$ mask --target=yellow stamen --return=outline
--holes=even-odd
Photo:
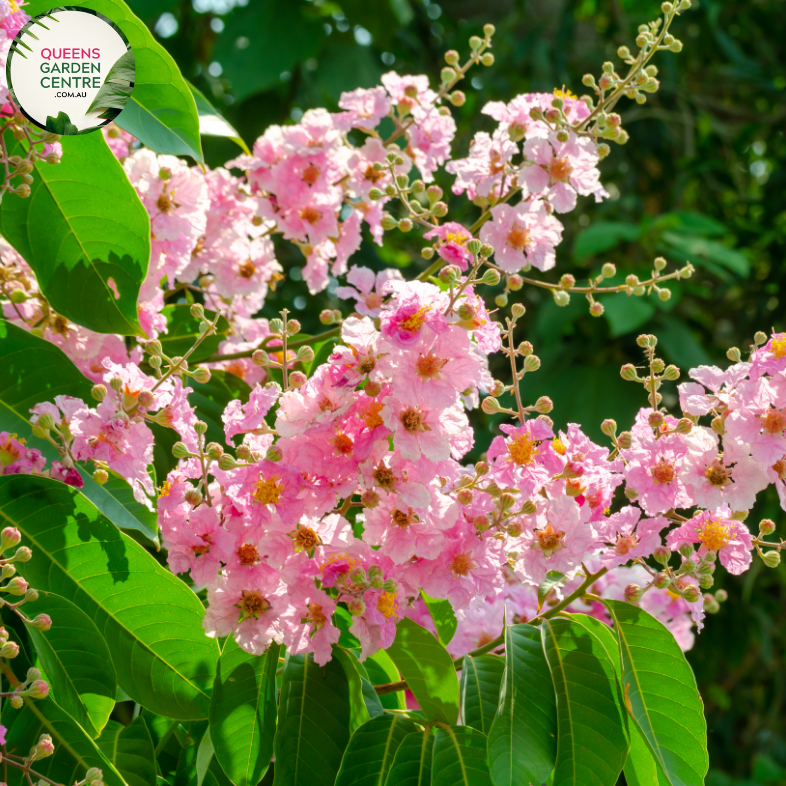
[[[267,479],[260,477],[256,484],[253,499],[262,504],[277,504],[279,501],[284,489],[283,485],[278,475],[273,475]]]

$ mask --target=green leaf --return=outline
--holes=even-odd
[[[538,608],[538,612],[542,608],[543,604],[553,589],[559,586],[565,579],[565,574],[555,571],[548,571],[544,580],[537,588]]]
[[[406,618],[397,625],[396,638],[387,651],[418,702],[426,718],[431,721],[452,724],[456,723],[459,711],[459,682],[451,656],[431,633],[410,619]]]
[[[643,297],[631,296],[619,294],[604,299],[603,303],[605,308],[604,314],[610,325],[610,335],[614,338],[636,330],[651,319],[655,312],[655,306],[648,300]]]
[[[3,370],[0,380],[0,429],[27,439],[31,435],[30,410],[35,404],[53,400],[56,395],[68,395],[90,402],[92,384],[76,367],[60,348],[0,318],[0,366]],[[158,545],[156,514],[134,499],[132,490],[126,481],[113,474],[104,486],[97,485],[83,466],[77,466],[85,484],[82,491],[117,527],[138,531],[154,544]],[[28,440],[32,446],[40,450],[49,461],[61,458],[49,441],[33,438]]]
[[[574,246],[574,256],[577,261],[611,250],[624,241],[628,242],[638,240],[641,235],[641,229],[638,225],[621,222],[597,222],[580,232],[576,239]]]
[[[452,639],[457,629],[457,622],[453,608],[449,600],[432,598],[421,590],[421,595],[430,613],[435,626],[440,643],[444,646],[448,645]]]
[[[363,664],[372,685],[380,685],[400,681],[400,676],[397,668],[385,650],[379,650],[373,655],[368,657]],[[383,707],[389,709],[406,709],[405,697],[403,692],[399,691],[382,695],[378,697]]]
[[[488,735],[497,710],[505,665],[505,658],[494,655],[482,655],[475,657],[465,654],[461,674],[461,717],[464,724],[472,727]]]
[[[107,16],[123,31],[134,52],[136,62],[135,85],[127,106],[116,119],[116,123],[149,147],[159,153],[175,155],[190,155],[198,162],[203,163],[197,111],[194,99],[174,60],[162,45],[157,42],[147,27],[122,0],[80,0],[80,7],[90,8]],[[51,8],[50,0],[30,0],[25,11],[33,17]]]
[[[181,356],[185,355],[200,336],[199,326],[202,320],[196,318],[191,315],[189,303],[164,306],[161,312],[167,321],[167,332],[159,336],[164,354],[170,357]],[[206,337],[189,358],[190,365],[201,362],[218,351],[219,344],[226,339],[230,331],[230,326],[222,315],[217,324],[215,333]],[[205,309],[205,321],[212,322],[215,317],[215,312]]]
[[[672,249],[696,265],[706,267],[712,270],[718,270],[717,266],[724,268],[739,276],[745,278],[750,274],[750,265],[747,257],[743,252],[731,248],[716,240],[709,240],[703,237],[683,235],[675,232],[664,232],[662,237],[665,243]]]
[[[341,664],[334,658],[323,667],[318,666],[311,655],[287,656],[281,687],[277,731],[274,745],[275,759],[274,786],[333,786],[350,734],[349,684]]]
[[[129,786],[149,786],[156,783],[157,773],[155,751],[150,732],[143,718],[138,716],[127,727],[112,719],[108,722],[97,742],[104,755],[110,760],[125,779]]]
[[[126,786],[126,781],[87,733],[62,709],[51,698],[41,701],[27,700],[23,708],[14,714],[4,713],[4,721],[14,719],[7,734],[6,750],[14,751],[19,755],[27,755],[31,746],[37,742],[41,734],[50,734],[56,750],[52,756],[36,761],[33,768],[42,775],[55,781],[70,785],[83,779],[89,767],[99,767],[103,773],[103,781],[106,786]],[[21,775],[21,771],[8,767],[8,786],[27,786],[27,782]]]
[[[350,731],[354,734],[357,729],[370,720],[371,717],[363,693],[363,683],[357,663],[350,652],[339,647],[334,647],[333,654],[341,664],[349,684],[350,724]]]
[[[33,559],[25,565],[25,578],[40,591],[54,592],[71,600],[93,619],[112,652],[120,686],[138,703],[158,714],[177,719],[206,718],[208,713],[210,688],[213,684],[218,656],[217,642],[206,637],[201,625],[205,610],[196,595],[130,538],[117,530],[84,496],[70,486],[43,477],[18,475],[0,477],[0,524],[19,527],[25,544],[33,550]]]
[[[231,82],[235,98],[240,101],[261,91],[280,84],[282,74],[317,54],[317,49],[325,34],[317,20],[305,17],[300,3],[281,3],[274,0],[256,0],[244,7],[236,7],[226,21],[226,27],[217,41],[212,56],[223,65],[223,77]]]
[[[231,637],[224,645],[214,683],[209,713],[211,737],[216,757],[223,770],[236,786],[255,786],[264,776],[272,757],[276,723],[276,689],[275,678],[278,662],[280,646],[272,644],[264,656],[252,655],[241,649]]]
[[[630,713],[659,766],[672,786],[702,786],[708,769],[706,727],[702,701],[697,689],[694,675],[673,635],[665,626],[641,608],[624,602],[604,601],[613,618],[619,641],[622,664],[622,677]]]
[[[366,722],[355,731],[345,751],[339,772],[334,786],[383,786],[397,751],[404,738],[417,731],[417,727],[413,721],[398,715],[382,715]]]
[[[446,728],[437,728],[435,737],[432,766],[432,786],[492,786],[486,752],[487,737],[475,729],[464,726]]]
[[[100,333],[118,333],[124,335],[144,335],[138,321],[137,300],[150,258],[150,224],[148,215],[119,162],[110,150],[100,132],[62,138],[63,157],[59,164],[51,165],[41,161],[36,162],[30,197],[24,199],[7,191],[0,205],[0,232],[33,269],[42,292],[54,310],[76,323]],[[12,154],[21,152],[21,145],[9,136],[6,140]]]
[[[196,764],[197,786],[202,786],[208,771],[208,769],[214,757],[214,749],[211,737],[211,731],[209,726],[205,732],[201,740],[197,751]]]
[[[427,731],[410,734],[400,743],[384,786],[429,786],[431,782],[431,775],[434,735]]]
[[[72,123],[68,114],[60,110],[56,118],[47,115],[45,126],[48,132],[60,135],[71,134],[79,134],[78,128]]]
[[[662,770],[656,762],[641,732],[634,722],[630,726],[631,746],[624,767],[624,773],[627,786],[669,786],[669,782]]]
[[[44,613],[52,618],[52,629],[44,633],[30,625],[28,632],[49,681],[53,698],[91,737],[96,738],[104,727],[114,706],[117,687],[116,674],[109,648],[91,618],[71,602],[53,593],[40,593],[39,598],[28,607],[30,617]]]
[[[221,768],[216,758],[212,754],[209,730],[205,723],[191,723],[187,737],[183,742],[174,779],[174,786],[232,786],[231,782]]]
[[[529,782],[541,784],[553,769],[557,755],[557,710],[554,690],[541,642],[541,632],[529,624],[517,624],[506,628],[505,635],[506,658],[498,711],[490,731],[488,747],[492,778],[496,786],[526,786]]]
[[[199,118],[199,131],[202,136],[226,137],[237,143],[245,153],[250,154],[249,148],[235,129],[194,85],[185,80],[194,97]]]
[[[601,786],[614,786],[626,759],[629,745],[626,730],[627,719],[624,709],[618,702],[616,670],[601,640],[583,626],[569,619],[544,620],[541,629],[543,648],[551,674],[557,700],[558,740],[553,786],[575,786],[589,784]]]
[[[117,111],[111,116],[116,116],[126,105],[134,87],[135,75],[135,62],[133,50],[129,48],[111,67],[104,82],[95,97],[88,110],[88,114],[99,109],[113,109]]]

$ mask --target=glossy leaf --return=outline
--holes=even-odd
[[[208,726],[202,722],[190,724],[182,746],[174,779],[173,786],[234,786],[223,771],[216,758],[212,753]]]
[[[432,765],[432,786],[491,786],[492,782],[490,776],[486,750],[488,737],[475,729],[464,726],[436,729]]]
[[[449,600],[432,598],[421,590],[421,595],[430,613],[436,629],[439,640],[444,646],[448,645],[452,639],[457,629],[457,622],[453,608]]]
[[[473,727],[485,734],[489,734],[498,707],[501,687],[505,665],[505,658],[494,655],[482,655],[474,657],[465,654],[461,674],[461,717],[464,724]]]
[[[106,786],[130,786],[98,746],[81,727],[50,698],[41,701],[27,700],[23,708],[12,714],[6,710],[2,718],[6,722],[13,720],[6,736],[6,750],[26,755],[32,745],[37,742],[41,734],[50,734],[56,750],[52,756],[35,761],[34,769],[40,774],[57,782],[72,784],[83,779],[87,770],[92,767],[99,767],[103,773],[103,781]],[[21,771],[8,767],[8,786],[28,786],[28,781],[21,776]]]
[[[427,719],[433,722],[452,724],[457,721],[459,709],[459,684],[452,658],[445,649],[431,633],[410,619],[406,618],[397,625],[396,638],[387,651],[418,702]]]
[[[568,619],[544,620],[541,629],[543,648],[553,681],[557,702],[558,736],[557,755],[553,786],[614,786],[627,756],[628,748],[625,711],[617,701],[617,678],[615,668],[600,640],[586,628]]]
[[[199,118],[199,132],[203,136],[226,137],[237,143],[245,153],[250,154],[248,147],[237,131],[210,102],[201,91],[197,89],[194,85],[187,81],[188,86],[194,97]]]
[[[318,666],[311,655],[287,656],[280,692],[278,724],[274,747],[275,757],[274,786],[333,786],[350,734],[349,684],[341,664],[334,658],[323,667]]]
[[[538,606],[539,611],[551,591],[560,585],[566,579],[565,574],[558,571],[548,571],[544,580],[537,588]]]
[[[606,605],[613,617],[619,641],[622,665],[622,678],[630,713],[656,761],[672,786],[699,786],[703,784],[708,768],[706,729],[702,702],[697,689],[694,675],[672,633],[659,621],[638,606],[618,601],[605,601]]]
[[[185,303],[165,306],[160,313],[167,319],[167,332],[159,336],[163,351],[169,357],[182,356],[186,354],[200,336],[199,325],[203,321],[192,316],[189,304]],[[230,329],[226,320],[222,315],[217,323],[216,332],[206,337],[189,358],[190,365],[200,362],[217,352],[220,343],[226,339]],[[208,310],[204,310],[205,320],[211,323],[215,317],[215,312]]]
[[[527,786],[530,782],[541,784],[554,767],[557,754],[557,713],[556,700],[548,665],[542,649],[540,630],[525,623],[507,627],[505,634],[505,672],[503,676],[498,710],[489,735],[489,758],[494,786]]]
[[[431,775],[434,735],[427,731],[410,734],[403,740],[399,746],[384,786],[429,786],[431,782]]]
[[[218,655],[218,644],[205,636],[202,627],[203,607],[196,595],[130,538],[117,530],[84,496],[71,487],[48,478],[18,475],[0,477],[0,523],[19,527],[25,544],[32,548],[35,558],[25,565],[25,578],[40,591],[51,591],[70,599],[93,619],[111,650],[120,686],[137,702],[159,715],[182,719],[208,717],[209,692],[213,683]]]
[[[30,198],[22,198],[7,191],[0,205],[0,232],[34,270],[40,288],[54,310],[76,323],[100,333],[118,333],[124,335],[144,335],[138,321],[137,300],[150,258],[150,222],[147,213],[118,160],[110,150],[101,133],[97,132],[75,136],[65,136],[60,140],[63,150],[62,161],[55,166],[40,161],[36,163]],[[15,142],[10,154],[21,153],[20,143]],[[10,145],[13,140],[8,134],[5,142]]]
[[[397,750],[405,737],[417,731],[417,727],[413,721],[398,715],[385,714],[371,719],[355,731],[345,751],[339,772],[334,786],[380,786],[384,784]]]
[[[159,153],[175,155],[189,155],[199,162],[203,161],[196,104],[186,82],[173,59],[162,45],[157,42],[147,27],[122,0],[80,0],[80,6],[95,10],[107,16],[120,27],[133,49],[136,69],[134,89],[126,106],[114,122],[122,128],[132,134],[144,144]],[[49,0],[30,0],[25,11],[32,16],[52,8]]]
[[[211,738],[216,757],[223,770],[236,786],[256,786],[267,770],[273,753],[273,743],[276,727],[276,687],[275,680],[280,648],[273,643],[264,656],[252,655],[241,649],[231,637],[225,644],[219,662],[211,699],[209,718]]]
[[[631,746],[624,767],[624,773],[627,786],[669,786],[669,781],[661,768],[657,763],[636,723],[630,723],[630,730]]]
[[[357,664],[350,651],[335,647],[334,656],[341,664],[349,684],[350,722],[350,731],[354,734],[357,729],[369,721],[371,717],[363,693],[363,681]]]
[[[111,761],[130,786],[149,786],[156,782],[157,773],[155,751],[150,732],[143,718],[138,716],[127,727],[112,719],[108,722],[97,742],[104,755]]]
[[[48,460],[59,459],[59,455],[50,442],[31,437],[30,410],[35,404],[54,400],[55,395],[68,395],[91,402],[90,392],[92,385],[60,348],[0,318],[0,367],[4,371],[0,376],[0,429],[27,439],[30,446],[39,449]],[[98,508],[120,528],[138,531],[153,543],[158,544],[156,515],[134,499],[132,490],[125,480],[112,475],[104,487],[94,483],[90,473],[78,465],[84,484],[82,491]]]
[[[380,650],[368,658],[363,663],[372,685],[380,685],[400,681],[400,676],[398,670],[388,654],[385,650]],[[399,691],[382,695],[378,697],[383,708],[392,709],[406,709],[405,697],[403,692]]]
[[[96,738],[104,727],[114,706],[117,687],[116,674],[109,648],[92,619],[71,601],[52,593],[41,593],[36,601],[26,606],[26,612],[31,618],[44,612],[52,618],[52,628],[45,633],[30,625],[28,632],[49,681],[53,698],[91,737]]]

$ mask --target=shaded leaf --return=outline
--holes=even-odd
[[[237,143],[245,153],[250,154],[248,147],[235,129],[194,85],[185,80],[194,97],[199,118],[199,130],[201,135],[205,136],[226,137]]]
[[[500,692],[505,666],[505,658],[494,655],[482,655],[474,657],[465,654],[461,674],[461,717],[464,724],[473,727],[485,734],[489,734],[499,703]]]
[[[150,259],[150,221],[147,213],[119,162],[110,150],[101,132],[62,137],[63,157],[57,167],[37,160],[30,197],[24,199],[10,192],[6,193],[0,205],[0,232],[33,269],[42,292],[54,310],[76,323],[100,333],[118,333],[124,335],[144,335],[138,320],[137,299]],[[11,154],[23,152],[21,145],[9,135],[6,139]],[[30,232],[29,227],[40,227],[42,231]]]
[[[553,589],[559,586],[565,579],[565,574],[555,571],[548,571],[545,578],[537,588],[538,606],[538,612],[542,608],[543,604]]]
[[[641,235],[641,229],[638,225],[621,222],[596,222],[580,232],[576,239],[574,246],[574,256],[577,261],[611,250],[624,241],[636,241]]]
[[[39,598],[28,607],[30,618],[42,613],[48,614],[52,620],[52,628],[45,633],[30,625],[28,632],[49,681],[53,698],[91,737],[96,738],[104,727],[114,706],[117,686],[115,670],[109,648],[91,618],[70,601],[53,593],[40,593]]]
[[[431,776],[434,736],[427,731],[410,734],[403,740],[399,746],[387,778],[384,786],[428,786],[431,782]]]
[[[108,722],[97,742],[104,755],[112,762],[130,786],[148,786],[155,783],[157,775],[155,751],[150,733],[142,717],[137,717],[127,727],[112,719]]]
[[[223,770],[236,786],[255,786],[265,774],[273,754],[273,743],[276,727],[276,687],[275,680],[280,648],[273,643],[264,656],[252,655],[241,649],[231,637],[226,642],[219,661],[211,699],[209,718],[211,738],[216,757]]]
[[[490,777],[486,751],[487,737],[475,729],[464,726],[436,729],[432,765],[432,786],[491,786],[492,782]]]
[[[432,598],[421,590],[421,595],[430,613],[435,626],[440,643],[446,646],[450,643],[457,629],[457,622],[453,608],[449,600]]]
[[[431,633],[410,619],[406,618],[397,625],[396,638],[387,651],[418,702],[427,719],[431,721],[452,724],[457,721],[459,709],[459,682],[451,656]]]
[[[92,618],[111,650],[120,686],[137,702],[158,714],[183,719],[208,717],[209,694],[214,678],[219,653],[216,641],[205,636],[201,625],[205,610],[196,595],[129,537],[116,529],[87,498],[71,487],[47,478],[29,475],[0,476],[0,522],[19,528],[23,543],[33,549],[34,557],[25,567],[25,578],[40,591],[55,592],[72,601]]]
[[[506,627],[505,636],[506,659],[498,710],[489,735],[488,751],[492,777],[495,786],[526,786],[530,783],[542,783],[554,767],[557,754],[557,715],[556,700],[548,665],[542,649],[540,630],[526,623]]]

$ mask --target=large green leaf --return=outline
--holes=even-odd
[[[345,751],[339,772],[334,786],[383,786],[397,751],[404,738],[418,730],[414,722],[402,716],[386,714],[371,719],[355,731]]]
[[[127,727],[112,719],[108,722],[97,742],[104,755],[110,760],[125,779],[129,786],[149,786],[156,783],[157,773],[155,751],[150,732],[143,718],[138,716]]]
[[[177,155],[189,155],[199,162],[203,161],[196,104],[187,84],[173,59],[162,45],[156,41],[147,27],[122,0],[80,0],[80,6],[95,10],[105,15],[118,25],[128,39],[135,55],[135,80],[134,89],[125,108],[116,119],[116,123],[158,153]],[[50,0],[30,0],[25,11],[32,16],[51,8]]]
[[[661,767],[656,762],[650,749],[641,732],[635,723],[630,723],[630,736],[631,746],[624,767],[624,773],[627,786],[669,786],[669,782]]]
[[[398,670],[388,654],[385,650],[379,650],[373,655],[368,657],[363,664],[372,685],[380,685],[397,682],[401,679]],[[406,706],[405,696],[401,690],[379,696],[381,704],[384,708],[405,710]]]
[[[487,736],[470,727],[459,726],[447,728],[437,728],[435,737],[432,766],[432,786],[492,786],[486,752]]]
[[[427,731],[410,734],[400,744],[387,778],[384,786],[429,786],[431,782],[431,774],[434,739],[434,735]]]
[[[219,661],[211,699],[209,718],[212,743],[220,766],[236,786],[255,786],[263,778],[272,757],[276,723],[276,691],[275,676],[278,665],[279,645],[272,644],[264,656],[252,655],[241,649],[231,637],[226,642]]]
[[[482,655],[475,657],[465,654],[461,674],[461,717],[464,724],[473,727],[485,734],[489,734],[499,703],[500,692],[505,666],[505,658],[494,655]]]
[[[114,706],[117,687],[116,674],[109,648],[91,618],[70,601],[53,593],[40,593],[39,599],[28,606],[31,617],[45,612],[52,618],[52,627],[47,633],[30,626],[28,632],[49,681],[54,699],[93,738],[97,737],[107,722]]]
[[[100,132],[62,138],[63,157],[57,166],[36,161],[30,198],[22,198],[7,191],[0,205],[0,232],[28,263],[35,273],[40,288],[54,310],[76,323],[100,333],[117,333],[125,335],[144,335],[138,321],[137,298],[147,270],[150,254],[150,224],[148,215],[122,167],[109,148]],[[21,153],[21,146],[8,134],[5,143],[14,145],[11,153]]]
[[[439,640],[444,646],[448,645],[452,639],[457,629],[457,622],[453,608],[449,600],[432,598],[425,593],[421,591],[421,595],[429,611],[435,626]]]
[[[92,385],[60,348],[0,318],[0,367],[4,371],[0,377],[0,431],[7,431],[29,440],[31,446],[40,450],[49,461],[60,458],[54,447],[47,440],[31,439],[30,409],[36,404],[47,401],[53,402],[56,395],[67,395],[93,403],[90,393]],[[84,485],[82,492],[119,528],[139,531],[153,543],[158,544],[156,514],[135,500],[130,485],[113,474],[104,486],[97,485],[84,467],[78,466]]]
[[[557,712],[555,695],[547,663],[542,648],[540,631],[531,625],[519,624],[507,628],[505,632],[506,658],[498,711],[489,735],[489,758],[494,786],[525,786],[531,782],[542,783],[554,767],[557,754]]]
[[[33,559],[25,565],[24,576],[40,591],[53,591],[73,601],[93,619],[111,650],[120,686],[136,701],[157,714],[179,719],[204,718],[208,716],[209,694],[215,675],[218,653],[217,643],[204,635],[201,623],[205,610],[196,595],[130,538],[119,531],[76,489],[53,480],[36,476],[18,475],[0,477],[0,524],[18,526],[24,541],[33,551]]]
[[[222,769],[213,753],[210,735],[210,729],[202,722],[190,724],[182,746],[174,779],[173,786],[232,786],[232,783]]]
[[[103,772],[103,781],[106,786],[126,786],[126,781],[87,733],[62,709],[51,698],[41,701],[28,700],[18,713],[4,712],[2,719],[6,722],[13,719],[7,734],[6,750],[15,752],[19,755],[27,755],[31,746],[37,742],[41,734],[50,734],[56,750],[53,756],[35,761],[33,769],[38,773],[57,782],[72,784],[83,779],[88,769],[98,766]],[[8,786],[28,786],[28,782],[17,769],[8,767]]]
[[[605,602],[613,618],[619,641],[622,665],[622,678],[631,714],[658,764],[672,786],[699,786],[703,784],[708,768],[706,729],[702,702],[697,689],[694,675],[673,635],[664,625],[639,607],[623,602],[610,600]]]
[[[334,656],[341,664],[349,684],[350,722],[350,731],[354,734],[356,730],[370,720],[371,716],[364,697],[362,676],[358,668],[359,664],[355,659],[351,651],[336,647],[334,651]]]
[[[318,666],[311,655],[287,656],[280,694],[278,725],[274,745],[275,757],[274,786],[333,786],[350,734],[349,684],[341,664],[334,658],[323,667]]]
[[[450,724],[457,722],[459,710],[459,683],[452,657],[431,633],[410,619],[406,618],[397,625],[396,638],[387,651],[418,702],[426,717],[429,721]]]
[[[206,136],[226,137],[237,143],[245,153],[251,154],[245,142],[237,131],[210,102],[203,93],[187,80],[188,85],[194,97],[199,118],[199,129],[201,135]]]
[[[601,640],[585,627],[567,618],[543,621],[541,629],[543,648],[551,674],[557,701],[558,737],[557,758],[553,781],[554,786],[614,786],[625,762],[628,750],[625,710],[618,701],[618,686],[616,670]]]

